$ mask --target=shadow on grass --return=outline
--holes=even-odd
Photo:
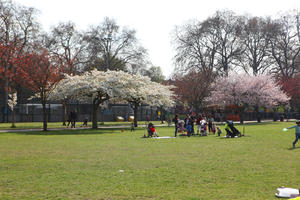
[[[295,150],[300,149],[300,147],[292,147],[288,148],[288,150]]]
[[[55,130],[42,131],[38,130],[30,131],[14,132],[10,132],[10,133],[22,135],[45,135],[49,136],[54,135],[81,135],[100,134],[107,134],[120,133],[122,128],[118,129],[114,128],[102,128],[98,129],[77,129],[71,130],[73,129]],[[131,130],[127,128],[123,128],[124,131],[129,131]]]
[[[242,124],[238,123],[233,123],[237,126],[251,126],[262,125],[266,125],[275,124],[279,122],[265,122],[261,121],[263,122],[251,122]]]

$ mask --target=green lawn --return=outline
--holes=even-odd
[[[4,130],[25,129],[42,129],[43,125],[43,123],[41,122],[25,122],[19,123],[15,123],[16,128],[11,128],[12,124],[10,123],[0,123],[0,130]],[[107,122],[101,123],[100,121],[98,124],[98,127],[117,126],[131,126],[131,122]],[[63,127],[62,122],[48,122],[47,125],[48,128],[66,128],[66,126],[64,126]],[[138,124],[141,125],[145,125],[146,122],[144,121],[139,121]],[[77,127],[83,124],[83,122],[77,122],[76,124],[76,128]],[[159,121],[155,121],[151,123],[157,124],[161,124],[161,122]],[[88,122],[88,126],[91,127],[93,123],[89,122]]]
[[[182,137],[174,139],[142,139],[145,129],[139,128],[133,133],[127,130],[124,132],[114,129],[88,130],[66,130],[42,132],[0,133],[0,199],[34,199],[81,199],[85,200],[104,199],[174,199],[207,200],[216,199],[220,200],[243,199],[251,200],[276,199],[274,195],[277,187],[284,186],[295,188],[299,188],[300,172],[300,148],[291,149],[295,135],[292,129],[287,132],[280,131],[285,127],[295,124],[291,122],[268,123],[245,125],[246,136],[241,138],[227,139],[210,135],[206,137]],[[156,127],[160,136],[172,136],[174,129],[165,127]],[[236,126],[241,130],[242,126]],[[300,147],[300,142],[296,145]]]

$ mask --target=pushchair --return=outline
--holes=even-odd
[[[231,121],[226,121],[225,128],[227,134],[226,137],[230,137],[232,138],[238,136],[236,137],[240,137],[242,136],[238,129],[235,128],[233,122]]]

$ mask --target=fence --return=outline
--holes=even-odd
[[[43,120],[42,111],[42,104],[21,104],[16,106],[15,111],[15,122],[40,122]],[[129,104],[112,104],[105,108],[99,107],[98,112],[98,121],[116,121],[117,116],[121,116],[127,121],[129,118],[129,116],[133,116],[133,111]],[[72,109],[77,113],[77,120],[82,121],[86,118],[91,122],[92,116],[92,104],[68,104],[66,109],[68,114]],[[158,120],[158,108],[145,105],[139,107],[137,115],[137,120]],[[47,108],[48,120],[50,122],[59,122],[63,120],[64,111],[61,104],[47,104],[46,107]],[[0,122],[11,122],[11,111],[6,115],[2,114],[0,117]]]
[[[133,111],[129,104],[111,104],[104,108],[99,107],[98,112],[98,121],[116,121],[117,116],[121,116],[128,122],[129,116],[133,116]],[[42,104],[18,104],[15,109],[15,122],[40,122],[43,120],[42,111]],[[159,112],[161,112],[162,120],[166,120],[169,113],[156,107],[145,105],[143,105],[138,109],[137,118],[139,121],[154,120],[160,120]],[[90,122],[92,118],[92,104],[68,104],[66,109],[68,114],[73,109],[77,114],[77,121],[83,121],[87,118]],[[47,104],[48,120],[50,122],[59,122],[63,120],[64,111],[61,104]],[[258,117],[262,120],[270,119],[279,120],[282,116],[286,119],[290,118],[297,119],[300,117],[298,113],[282,113],[264,112],[260,112]],[[231,112],[229,113],[215,113],[215,120],[220,121],[224,121],[229,118],[234,114]],[[246,121],[251,120],[257,120],[257,113],[253,112],[248,113],[244,113],[242,118]],[[0,122],[11,122],[11,113],[8,113],[8,115],[0,114]],[[180,119],[184,118],[185,114],[183,112],[181,116],[180,114]],[[171,110],[171,114],[175,114],[175,109]]]

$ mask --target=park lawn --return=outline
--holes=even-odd
[[[12,124],[10,123],[0,123],[0,130],[28,129],[42,129],[43,127],[43,122],[19,122],[15,123],[16,128],[11,128]],[[103,127],[116,126],[125,126],[129,127],[131,126],[131,122],[105,122],[103,123],[99,122],[98,125],[99,128]],[[66,128],[66,126],[64,126],[63,127],[62,122],[48,122],[47,124],[47,128]],[[138,121],[138,125],[144,125],[148,123],[144,121]],[[76,125],[76,127],[78,127],[82,125],[84,123],[82,122],[77,122]],[[158,125],[159,124],[161,124],[161,121],[155,121],[151,123]],[[92,122],[88,122],[88,127],[90,127],[92,126]]]
[[[30,199],[34,200],[41,199],[159,199],[220,200],[239,199],[255,200],[276,199],[274,195],[277,187],[283,186],[295,188],[299,188],[300,172],[299,158],[300,154],[300,148],[291,149],[294,138],[294,129],[284,133],[281,129],[295,124],[291,122],[266,123],[245,125],[246,137],[232,139],[210,135],[206,137],[181,137],[174,139],[145,139],[140,137],[146,132],[142,127],[131,133],[127,128],[123,133],[120,129],[78,130],[67,130],[40,132],[8,133],[0,133],[0,199]],[[163,136],[172,136],[175,128],[157,127],[158,135]],[[242,126],[236,126],[241,130]],[[296,145],[300,147],[300,142]]]

